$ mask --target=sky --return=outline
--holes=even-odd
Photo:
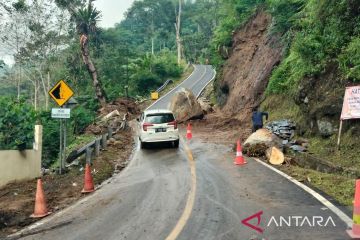
[[[128,8],[130,8],[132,4],[135,0],[96,0],[94,3],[95,7],[102,12],[102,17],[100,23],[99,21],[99,26],[105,28],[115,27],[114,26],[115,24],[120,22],[124,17],[124,13],[126,12]],[[0,59],[4,60],[6,64],[11,65],[15,62],[14,61],[13,56],[7,55],[7,54],[0,51]]]
[[[135,0],[96,0],[94,3],[95,7],[102,12],[102,19],[100,23],[99,24],[100,27],[106,28],[113,27],[115,23],[119,23],[123,18],[124,14],[134,1]]]

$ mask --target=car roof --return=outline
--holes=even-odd
[[[153,110],[145,110],[144,113],[146,115],[150,114],[163,113],[169,113],[173,114],[172,111],[171,111],[167,109],[155,109]]]

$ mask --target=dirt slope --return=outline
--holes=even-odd
[[[221,97],[226,99],[224,104],[221,109],[223,114],[233,117],[239,120],[249,126],[252,108],[259,105],[263,94],[266,87],[272,70],[280,61],[282,54],[282,47],[277,36],[269,35],[268,30],[271,24],[271,16],[263,11],[259,11],[246,25],[234,34],[232,47],[229,58],[226,63],[223,69],[222,78],[219,83]]]

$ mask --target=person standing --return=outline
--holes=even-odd
[[[253,132],[257,131],[259,129],[263,128],[263,118],[265,115],[267,121],[268,119],[269,114],[267,112],[263,112],[259,111],[257,107],[256,106],[253,110],[252,116],[253,128]]]

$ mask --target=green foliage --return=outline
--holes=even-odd
[[[87,126],[94,122],[96,116],[94,111],[92,111],[82,106],[79,106],[72,110],[71,117],[71,124],[73,127],[73,133],[77,135],[80,134],[82,134]]]
[[[293,11],[280,11],[284,1],[269,1],[276,19],[281,20],[280,30],[296,31],[288,54],[279,66],[273,71],[267,91],[269,93],[285,93],[296,89],[299,81],[306,77],[312,77],[323,73],[327,65],[331,62],[339,62],[343,77],[355,81],[359,80],[359,52],[360,2],[349,0],[340,1],[310,0],[304,1],[304,5],[299,1],[286,2],[287,6],[286,9],[293,9]],[[303,8],[299,13],[298,7]]]
[[[60,140],[60,132],[59,134],[60,125],[59,121],[51,118],[51,112],[49,111],[42,111],[38,113],[38,119],[41,124],[42,124],[43,128],[43,145],[42,160],[42,164],[44,167],[48,167],[57,159],[59,151]]]
[[[266,0],[267,5],[269,10],[268,10],[273,18],[272,28],[272,32],[277,33],[283,34],[287,31],[291,29],[296,22],[298,18],[298,14],[300,10],[304,7],[306,0]]]
[[[360,37],[355,37],[344,50],[339,58],[341,69],[346,78],[355,82],[359,82],[360,80]]]
[[[183,70],[182,67],[177,64],[176,56],[167,51],[163,51],[159,56],[153,56],[149,54],[141,58],[134,60],[130,67],[134,73],[130,77],[130,92],[133,93],[148,94],[149,90],[154,90],[160,86],[169,78],[176,78],[180,76]]]
[[[34,109],[28,104],[24,100],[16,101],[7,97],[0,97],[0,107],[3,111],[0,111],[0,149],[16,149],[18,144],[26,143],[27,148],[31,148],[34,137],[34,128],[36,117]]]
[[[220,6],[218,13],[221,16],[219,22],[215,28],[213,36],[211,42],[211,54],[212,58],[211,61],[213,64],[218,66],[222,64],[223,61],[220,56],[220,49],[223,47],[231,47],[232,43],[232,34],[235,30],[241,26],[246,23],[251,16],[255,13],[256,9],[264,3],[264,0],[225,0]]]

